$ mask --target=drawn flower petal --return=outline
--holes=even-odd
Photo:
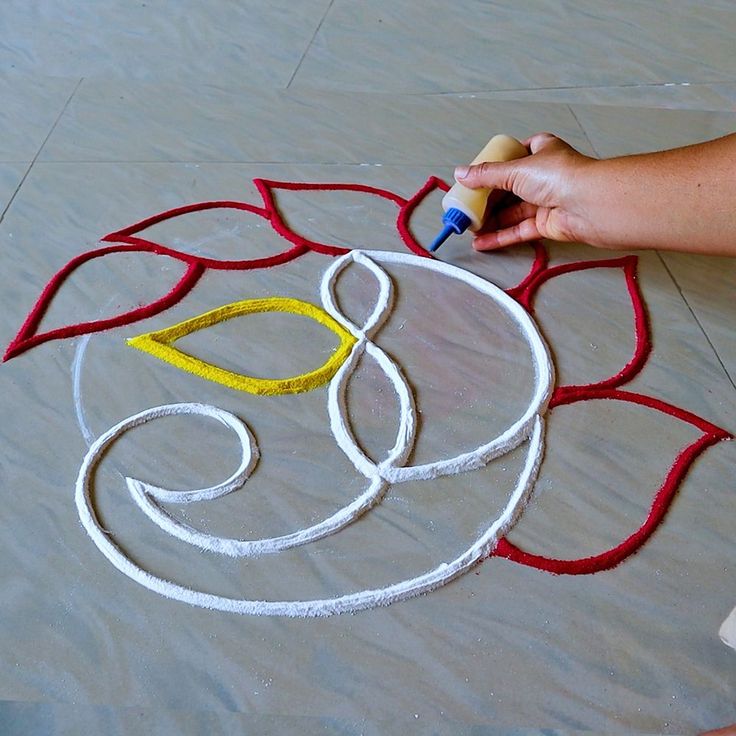
[[[515,298],[523,293],[534,280],[540,274],[547,268],[549,257],[547,249],[543,241],[539,240],[528,244],[533,250],[534,256],[528,272],[520,282],[512,287],[505,289],[508,294]],[[492,255],[499,255],[497,253]]]
[[[580,390],[575,398],[569,394],[559,393],[552,399],[551,406],[557,406],[595,400],[621,402],[638,405],[688,424],[699,432],[700,436],[680,450],[667,470],[648,507],[646,517],[641,525],[618,544],[600,553],[577,559],[558,559],[524,550],[507,539],[501,540],[494,554],[519,563],[556,574],[590,574],[613,568],[638,551],[647,541],[665,517],[681,483],[695,460],[704,450],[717,442],[731,437],[728,432],[691,413],[655,398],[618,389],[592,389]],[[615,433],[618,440],[623,436],[620,426],[610,425],[610,412],[606,428]],[[630,475],[636,475],[625,460]],[[585,493],[595,493],[595,488],[587,488]],[[664,427],[660,435],[668,436]],[[554,432],[554,416],[550,432]],[[646,493],[652,490],[641,489]],[[624,501],[618,498],[617,503]]]
[[[274,395],[298,393],[308,391],[326,383],[333,377],[348,357],[356,340],[352,334],[321,308],[307,302],[287,297],[267,297],[269,298],[245,300],[228,304],[167,328],[128,339],[128,344],[190,373],[235,389],[258,395]],[[231,371],[186,353],[172,346],[176,341],[185,336],[237,317],[261,312],[285,312],[310,318],[335,333],[340,341],[337,348],[323,365],[313,370],[293,377],[276,379],[259,378]]]
[[[452,253],[451,262],[488,280],[504,289],[515,298],[520,295],[536,275],[546,268],[548,261],[548,253],[542,240],[492,253],[479,254],[473,251],[466,241]],[[434,257],[422,244],[432,242],[440,225],[441,197],[432,195],[441,195],[449,190],[449,185],[433,175],[400,209],[397,226],[400,236],[410,250],[419,255]],[[417,219],[422,220],[423,230],[421,241],[416,232]],[[453,247],[452,239],[444,248]],[[423,208],[424,214],[418,214]]]
[[[113,254],[134,252],[159,257],[168,255],[160,252],[157,248],[145,245],[116,244],[85,252],[72,259],[49,280],[17,334],[6,349],[3,360],[6,361],[33,347],[52,340],[61,339],[98,332],[120,326],[134,323],[160,313],[179,302],[193,287],[204,271],[203,267],[195,262],[187,263],[186,271],[170,290],[161,297],[149,303],[111,317],[91,320],[63,326],[39,333],[39,327],[54,298],[58,294],[66,279],[87,262]]]
[[[411,216],[418,205],[428,194],[438,188],[447,190],[447,185],[436,177],[430,177],[417,193],[407,199],[389,190],[362,184],[330,183],[297,183],[258,179],[253,180],[263,196],[265,209],[269,211],[273,228],[285,238],[296,245],[305,246],[315,251],[329,255],[342,255],[351,250],[349,246],[317,241],[298,232],[280,210],[277,201],[279,191],[306,192],[314,191],[327,192],[345,191],[365,194],[392,202],[399,209],[396,222],[396,228],[405,246],[418,255],[429,256],[425,248],[421,246],[412,233],[410,227]],[[342,225],[347,227],[351,224],[346,220]],[[356,243],[355,247],[364,247],[365,244]]]
[[[559,379],[564,391],[572,391],[581,386],[608,388],[620,387],[634,378],[644,366],[651,350],[650,332],[645,306],[637,281],[637,256],[628,256],[606,260],[573,262],[541,270],[514,296],[535,315],[555,355]],[[627,334],[631,334],[630,342],[632,353],[621,353],[627,342]],[[615,280],[620,278],[616,273],[624,278],[619,281],[626,292],[616,291]],[[579,272],[586,272],[580,280],[574,276]]]
[[[430,176],[423,186],[401,206],[397,222],[397,229],[402,240],[411,251],[419,255],[432,257],[428,250],[422,246],[416,238],[411,227],[411,220],[420,204],[435,191],[447,192],[451,187],[438,177]]]
[[[265,257],[230,260],[199,256],[176,249],[145,237],[146,231],[156,225],[197,213],[212,210],[239,211],[249,213],[267,221],[272,219],[272,212],[268,209],[245,202],[223,200],[196,203],[174,208],[152,216],[109,234],[102,239],[106,242],[115,242],[155,248],[160,252],[165,253],[189,263],[197,263],[205,267],[223,270],[244,270],[264,268],[283,264],[309,251],[305,245],[296,243],[284,250]],[[248,243],[243,242],[243,250],[247,253]]]

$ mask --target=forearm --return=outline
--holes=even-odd
[[[590,162],[578,178],[579,204],[586,215],[587,240],[595,245],[620,248],[654,248],[736,256],[736,133],[716,140],[679,149]]]

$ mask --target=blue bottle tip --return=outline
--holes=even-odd
[[[450,225],[445,225],[429,247],[429,251],[432,252],[436,251],[450,236],[456,232],[454,228]]]
[[[471,223],[471,219],[463,212],[456,208],[449,208],[444,214],[442,220],[444,227],[429,247],[430,252],[434,252],[453,234],[462,234],[468,228]]]

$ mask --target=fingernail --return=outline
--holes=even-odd
[[[465,166],[459,166],[454,170],[454,175],[456,179],[463,179],[468,176],[469,171],[469,167]]]

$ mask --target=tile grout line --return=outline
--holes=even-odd
[[[576,123],[580,129],[591,148],[597,158],[601,158],[596,148],[593,144],[585,128],[580,121],[577,115],[570,104],[567,104],[566,106]]]
[[[470,95],[517,92],[534,92],[557,91],[629,89],[691,88],[718,85],[722,84],[729,85],[736,83],[736,79],[722,79],[694,82],[656,82],[652,83],[640,82],[606,85],[574,85],[543,87],[488,88],[481,89],[449,90],[438,92],[423,91],[417,92],[408,91],[403,93],[408,96],[447,96]]]
[[[317,35],[323,24],[335,1],[336,0],[330,0],[330,1],[311,38],[290,78],[284,89],[288,90],[290,87],[295,77],[306,57]]]
[[[658,257],[676,288],[680,296],[690,312],[692,316],[712,350],[725,375],[735,391],[736,389],[736,384],[733,379],[720,356],[716,348],[707,333],[703,325],[692,308],[683,291],[659,250],[656,251]]]
[[[72,91],[44,139],[24,174],[7,203],[0,216],[0,224],[1,224],[23,185],[42,151],[61,119],[83,81],[85,77],[80,77]]]
[[[451,167],[455,165],[455,161],[433,162],[427,163],[426,161],[416,162],[385,163],[381,162],[337,161],[300,161],[288,160],[272,161],[250,160],[193,160],[189,159],[181,160],[166,159],[154,160],[135,160],[122,158],[109,160],[97,159],[79,160],[75,159],[65,160],[57,159],[38,162],[39,165],[94,165],[129,164],[160,165],[184,165],[188,164],[199,165],[279,166],[346,166],[370,168],[411,168],[431,170],[440,167]],[[25,163],[23,162],[8,162],[12,163]]]

